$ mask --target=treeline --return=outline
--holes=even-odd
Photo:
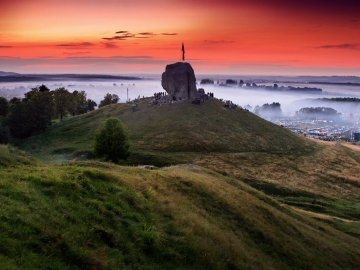
[[[356,103],[360,103],[360,98],[348,97],[337,97],[333,98],[319,98],[318,100],[324,101],[335,102],[345,102]]]
[[[300,116],[303,115],[311,115],[313,114],[327,116],[338,116],[339,114],[335,109],[327,107],[304,107],[306,108],[301,108],[297,113],[296,111],[296,115]]]
[[[264,114],[281,114],[282,112],[281,108],[281,104],[278,102],[274,102],[270,104],[267,104],[269,103],[264,104],[260,107],[261,106],[256,106],[254,110],[254,113],[259,115]]]
[[[65,116],[73,116],[89,112],[95,109],[98,104],[94,101],[87,98],[85,91],[78,91],[70,92],[64,88],[59,88],[52,91],[43,84],[26,93],[24,98],[12,98],[10,101],[0,96],[0,143],[7,143],[10,138],[25,138],[45,130],[51,124],[53,119],[60,119],[61,122]],[[99,107],[119,102],[118,95],[107,94],[100,103]]]

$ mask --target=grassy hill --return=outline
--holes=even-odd
[[[203,105],[199,106],[188,103],[167,104],[160,106],[149,105],[147,100],[143,100],[134,113],[130,104],[118,104],[107,106],[87,114],[74,117],[53,125],[49,130],[22,143],[21,147],[44,160],[55,159],[71,159],[85,154],[93,150],[93,141],[95,132],[108,117],[118,117],[123,121],[129,132],[135,154],[154,153],[170,154],[189,152],[201,153],[216,152],[285,152],[294,151],[301,152],[314,150],[314,144],[294,135],[289,131],[264,120],[253,114],[242,110],[227,110],[220,101],[213,100]]]
[[[116,117],[122,120],[129,133],[133,149],[133,153],[127,164],[151,164],[159,166],[186,163],[193,163],[239,179],[257,187],[271,185],[275,188],[279,185],[289,189],[308,192],[316,196],[324,196],[328,198],[341,198],[358,202],[360,191],[360,154],[340,147],[327,147],[318,145],[287,130],[264,120],[251,113],[239,109],[233,110],[226,109],[220,101],[212,100],[200,106],[188,102],[153,106],[145,98],[134,113],[130,104],[118,104],[107,106],[87,114],[77,116],[55,124],[45,132],[20,143],[21,147],[35,156],[47,162],[56,162],[74,159],[83,159],[92,155],[94,134],[107,118]],[[309,201],[314,199],[304,198],[304,205]]]
[[[327,269],[355,269],[360,263],[360,154],[340,146],[331,147],[318,145],[245,111],[225,109],[220,101],[213,100],[200,106],[189,103],[181,103],[153,106],[145,98],[134,112],[130,104],[116,104],[54,124],[46,132],[17,143],[20,147],[42,161],[38,162],[22,152],[5,146],[0,146],[0,203],[3,207],[0,211],[0,255],[0,263],[6,269],[86,269]],[[95,131],[110,117],[120,117],[128,131],[132,142],[133,154],[123,166],[96,161],[91,156]],[[153,164],[162,167],[154,170],[136,166],[138,164]]]
[[[136,167],[127,167],[98,162],[77,162],[65,165],[45,165],[40,163],[31,166],[20,164],[0,171],[0,242],[0,269],[211,269],[356,269],[360,262],[360,239],[343,232],[326,223],[299,213],[258,191],[234,179],[194,165],[175,166],[152,170]]]

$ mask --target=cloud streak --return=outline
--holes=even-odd
[[[94,46],[95,44],[88,42],[81,42],[77,43],[66,43],[55,45],[58,47],[87,47]]]
[[[360,50],[360,43],[345,43],[341,44],[332,44],[322,45],[315,48],[322,49],[343,49],[356,50]]]
[[[152,36],[157,35],[155,33],[151,32],[141,32],[137,34],[139,35],[148,36]]]
[[[150,38],[156,36],[162,35],[163,36],[174,36],[179,34],[177,33],[168,33],[166,32],[162,33],[146,32],[132,33],[128,31],[125,30],[121,30],[116,32],[115,31],[115,35],[111,37],[105,37],[101,38],[104,40],[115,41],[121,41],[131,39],[141,39]]]
[[[204,44],[205,43],[209,45],[214,45],[227,44],[234,43],[234,41],[232,40],[204,40]]]
[[[110,37],[105,37],[101,39],[108,40],[125,40],[130,38],[134,38],[135,36],[136,35],[128,32],[124,33],[120,33],[117,35]],[[121,32],[120,30],[119,32]]]
[[[177,33],[168,33],[164,32],[166,33],[161,33],[161,35],[168,36],[174,36],[179,34]]]
[[[102,43],[105,48],[110,49],[118,48],[119,47],[115,44],[111,42],[104,42]]]

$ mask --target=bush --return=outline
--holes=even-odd
[[[9,130],[7,126],[5,126],[0,116],[0,144],[7,144],[9,141]]]
[[[120,98],[115,94],[111,94],[107,93],[104,97],[104,98],[101,102],[100,100],[99,108],[112,104],[115,104],[119,102]]]
[[[130,151],[129,150],[129,146],[130,146],[128,137],[126,133],[120,120],[113,118],[106,120],[104,125],[97,133],[95,139],[95,154],[98,156],[105,157],[106,160],[110,160],[114,162],[117,162],[122,159],[126,159],[129,155]]]
[[[6,116],[8,111],[8,102],[6,98],[2,97],[0,97],[0,116]]]

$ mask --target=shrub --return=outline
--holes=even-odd
[[[104,97],[104,99],[100,101],[99,108],[112,104],[115,104],[119,102],[120,98],[115,94],[111,94],[107,93]]]
[[[110,160],[114,162],[117,162],[122,159],[126,159],[129,155],[130,151],[129,150],[129,146],[130,146],[128,137],[126,133],[120,120],[113,118],[109,118],[105,123],[103,127],[99,129],[95,137],[95,154],[98,156],[105,157],[106,160]]]
[[[6,116],[8,111],[8,102],[6,98],[2,97],[0,97],[0,116]]]
[[[1,118],[0,116],[0,144],[7,144],[9,141],[9,130],[7,126],[6,127],[4,123]]]

